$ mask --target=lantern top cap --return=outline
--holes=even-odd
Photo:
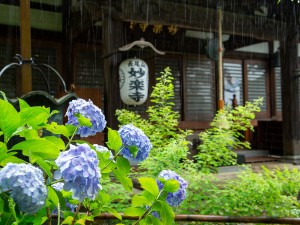
[[[163,52],[155,48],[155,46],[151,43],[144,40],[146,39],[142,38],[140,40],[134,41],[133,42],[119,48],[119,51],[127,51],[131,49],[133,47],[137,45],[138,46],[141,48],[149,47],[153,49],[152,50],[158,54],[163,55],[166,53],[164,52]]]

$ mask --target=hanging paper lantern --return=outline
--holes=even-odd
[[[135,58],[125,59],[120,65],[119,68],[119,77],[120,91],[121,99],[125,104],[130,105],[141,105],[146,101],[148,92],[148,84],[149,80],[148,76],[148,67],[145,61]]]

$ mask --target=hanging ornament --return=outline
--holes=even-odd
[[[121,99],[125,104],[130,105],[141,105],[146,101],[148,93],[148,85],[149,81],[148,66],[145,61],[137,58],[130,58],[125,60],[120,64],[119,69],[119,82]]]

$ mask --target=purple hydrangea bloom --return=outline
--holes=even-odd
[[[8,191],[21,211],[31,214],[35,213],[44,206],[47,195],[47,188],[44,182],[43,172],[39,168],[35,167],[30,164],[26,164],[24,163],[20,164],[8,163],[5,167],[1,169],[0,174],[0,193]]]
[[[51,185],[56,191],[62,191],[63,189],[64,183],[60,182],[56,183],[55,183]],[[77,205],[71,204],[67,201],[66,202],[66,207],[70,209],[69,210],[72,212],[75,212],[75,210],[77,207]],[[57,215],[58,210],[57,209],[56,207],[52,212],[52,214]],[[63,217],[63,215],[60,216]]]
[[[93,125],[90,127],[84,126],[80,126],[78,129],[77,134],[78,134],[82,137],[86,137],[94,135],[98,132],[102,132],[106,125],[106,122],[105,117],[101,110],[96,105],[95,106],[91,100],[87,101],[79,98],[80,99],[72,100],[69,104],[69,106],[67,110],[66,115],[68,117],[68,121],[67,124],[71,124],[78,127],[79,123],[78,119],[75,115],[79,113],[80,114],[86,118],[90,119],[91,124]]]
[[[174,206],[178,206],[186,197],[186,191],[188,184],[184,179],[174,172],[170,170],[164,170],[159,173],[158,177],[167,180],[174,179],[178,181],[180,185],[179,189],[175,192],[171,193],[168,193],[166,200],[169,205]],[[157,184],[158,184],[160,191],[163,187],[163,184],[158,180],[157,179]]]
[[[73,198],[78,200],[81,202],[86,198],[93,199],[93,201],[101,188],[100,181],[101,174],[98,165],[99,162],[95,151],[91,149],[88,144],[81,144],[77,146],[71,145],[69,151],[61,152],[55,162],[59,168],[59,170],[55,172],[55,179],[64,179],[64,185],[63,189],[67,191],[73,191]]]
[[[106,147],[101,145],[95,144],[92,145],[96,148],[97,151],[102,152],[109,152],[110,157],[108,158],[112,160],[114,157],[111,151]]]
[[[147,158],[152,147],[152,145],[149,139],[148,138],[141,129],[138,128],[131,124],[129,124],[121,127],[118,132],[119,133],[122,140],[123,146],[125,146],[121,153],[124,157],[125,158],[127,158],[130,162],[137,163],[141,162]],[[134,156],[133,156],[129,149],[130,146],[135,146],[138,148],[138,152],[135,158]]]

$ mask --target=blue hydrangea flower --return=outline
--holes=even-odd
[[[54,173],[55,179],[64,179],[64,185],[63,189],[67,191],[73,191],[73,198],[78,200],[81,202],[86,198],[94,200],[97,195],[99,190],[102,188],[100,184],[100,176],[101,178],[100,170],[98,166],[99,162],[95,151],[91,149],[88,144],[81,144],[77,146],[70,144],[70,150],[63,152],[61,152],[55,162],[60,169]]]
[[[168,193],[166,200],[169,205],[174,206],[178,206],[186,197],[186,191],[188,184],[184,179],[174,172],[170,170],[164,170],[159,173],[158,178],[162,178],[166,180],[174,179],[178,181],[180,185],[179,189],[175,192],[171,193]],[[158,180],[157,179],[157,184],[158,184],[160,191],[163,187],[163,184]]]
[[[102,152],[109,152],[110,157],[108,158],[112,160],[114,157],[112,152],[106,147],[101,145],[95,144],[92,145],[96,148],[97,151]]]
[[[80,114],[85,117],[89,119],[92,124],[92,126],[91,127],[81,126],[78,128],[77,134],[78,134],[82,137],[86,137],[94,135],[98,132],[102,132],[106,125],[106,122],[105,117],[101,110],[96,105],[95,106],[91,100],[87,101],[79,98],[80,99],[73,100],[70,102],[67,110],[66,115],[68,117],[68,121],[67,124],[71,124],[78,127],[79,123],[78,119],[75,115],[79,113]]]
[[[124,157],[125,158],[127,158],[130,162],[137,163],[141,162],[147,158],[152,147],[152,145],[149,139],[148,138],[141,129],[138,128],[131,124],[129,124],[121,127],[118,132],[120,134],[124,148],[121,153]],[[138,148],[138,152],[135,158],[129,150],[129,146],[135,146]]]
[[[36,212],[44,206],[47,195],[47,188],[44,182],[43,172],[39,168],[35,167],[30,164],[26,164],[24,163],[20,164],[8,163],[5,167],[1,169],[0,174],[0,193],[8,191],[15,202],[19,208],[19,210],[27,213],[32,214]]]
[[[56,183],[55,183],[51,185],[56,191],[62,191],[63,189],[64,183],[60,182]],[[71,204],[66,200],[66,206],[71,212],[75,212],[75,211],[77,207],[77,205]],[[52,212],[52,214],[57,215],[58,210],[57,209],[56,207]],[[61,214],[61,217],[63,217],[63,214]]]

